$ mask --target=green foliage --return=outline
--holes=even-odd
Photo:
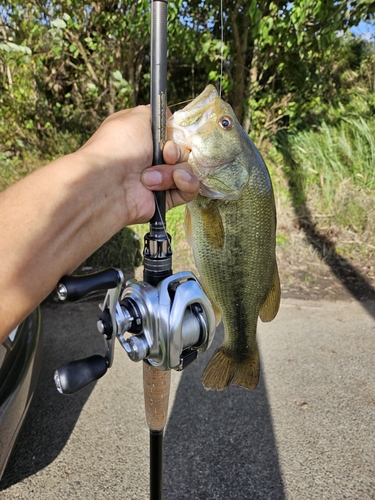
[[[241,1],[223,0],[223,28],[218,2],[184,1],[168,2],[168,102],[174,104],[195,97],[210,82],[222,87],[223,97],[231,103],[237,115],[258,146],[269,144],[269,139],[276,136],[288,150],[285,172],[300,188],[292,195],[276,182],[275,191],[279,198],[303,202],[307,194],[317,193],[319,210],[331,211],[335,202],[338,223],[361,229],[369,226],[368,211],[357,208],[361,194],[375,188],[374,171],[375,57],[374,44],[352,36],[348,29],[363,20],[373,19],[375,4],[374,0],[358,0],[348,3],[342,0],[247,0]],[[150,9],[148,0],[130,1],[101,0],[89,3],[78,0],[20,2],[15,0],[0,1],[0,190],[6,187],[46,161],[77,149],[94,131],[108,114],[127,107],[149,102]],[[168,213],[167,226],[173,238],[183,238],[182,208]],[[119,234],[112,242],[121,254],[126,241]],[[279,162],[280,153],[273,148],[268,155]],[[148,229],[147,225],[133,230],[142,236]],[[275,179],[281,179],[281,166],[272,173]],[[346,195],[349,184],[351,196]]]
[[[95,268],[110,267],[114,267],[126,270],[131,270],[141,264],[142,260],[139,236],[130,228],[126,227],[115,235],[105,244],[86,260],[83,265]]]
[[[353,79],[353,72],[373,86],[373,51],[366,51],[360,42],[343,36],[351,26],[373,15],[375,1],[352,2],[349,11],[345,1],[284,0],[280,2],[249,0],[242,2],[223,0],[223,29],[218,3],[179,0],[168,4],[168,39],[169,45],[168,92],[171,105],[198,95],[207,83],[222,84],[223,94],[233,105],[235,111],[258,144],[266,137],[284,128],[300,128],[311,115],[315,117],[345,97]],[[28,154],[49,158],[66,150],[57,144],[66,140],[66,133],[74,136],[78,145],[89,137],[107,115],[125,107],[149,102],[149,84],[150,16],[148,0],[136,2],[105,0],[88,4],[79,0],[16,2],[1,2],[0,40],[0,151],[24,159]],[[367,60],[358,73],[358,61]]]
[[[19,159],[12,159],[7,152],[3,152],[5,153],[0,153],[0,191],[5,189],[15,182],[21,179],[28,174],[38,166],[31,157],[28,162],[20,162]]]
[[[29,153],[46,159],[66,151],[61,145],[67,134],[75,137],[77,143],[81,143],[88,138],[108,114],[125,107],[134,106],[138,101],[149,102],[149,81],[142,77],[148,62],[145,56],[149,51],[149,8],[147,0],[141,0],[136,3],[107,1],[94,3],[89,6],[85,2],[66,0],[62,2],[24,2],[10,1],[0,7],[0,152],[8,152],[11,157],[16,156],[23,160]]]
[[[243,122],[245,129],[250,129],[259,144],[266,137],[280,129],[300,126],[314,108],[332,104],[342,85],[340,78],[343,69],[340,62],[345,50],[341,36],[363,19],[371,18],[375,8],[375,1],[352,2],[349,9],[347,2],[332,0],[324,1],[308,0],[283,1],[262,0],[247,0],[240,2],[224,0],[223,5],[225,51],[224,56],[224,93],[232,104],[237,117]],[[211,67],[212,60],[221,58],[215,47],[221,38],[219,3],[202,2],[194,0],[185,4],[181,18],[181,29],[189,29],[194,36],[190,37],[189,49],[191,56],[184,57],[193,72],[194,61],[204,62],[207,75],[218,77],[219,67]],[[202,58],[208,49],[212,57],[210,61]],[[344,58],[344,63],[348,66],[354,62]],[[194,67],[195,79],[198,73]]]
[[[293,160],[300,165],[303,173],[306,192],[313,186],[318,187],[328,204],[335,199],[335,194],[340,184],[350,182],[359,188],[375,189],[375,117],[370,121],[366,121],[360,116],[358,117],[343,117],[337,125],[328,125],[324,122],[315,132],[303,131],[290,137],[290,144]]]
[[[361,96],[354,92],[346,107],[342,105],[327,110],[326,115],[328,119],[317,126],[291,133],[280,130],[275,139],[278,151],[283,153],[283,171],[287,181],[287,191],[290,195],[293,206],[300,220],[306,219],[312,221],[321,234],[327,234],[329,239],[339,236],[337,250],[342,255],[348,258],[373,260],[375,248],[373,244],[375,240],[375,167],[375,118],[365,94]],[[274,154],[273,160],[281,158]]]

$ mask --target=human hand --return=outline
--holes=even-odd
[[[154,166],[147,169],[142,173],[142,182],[149,190],[158,191],[166,190],[166,205],[168,210],[174,207],[188,202],[195,198],[199,189],[199,179],[194,175],[190,166],[187,162],[189,151],[182,149],[172,141],[167,141],[164,146],[163,153],[164,160],[168,165]]]
[[[120,207],[117,203],[113,208],[115,214],[120,212],[124,218],[122,226],[149,221],[155,212],[155,203],[152,191],[165,190],[167,210],[179,205],[190,201],[198,194],[199,182],[187,162],[188,150],[182,150],[170,140],[166,142],[163,153],[167,165],[152,166],[152,139],[149,106],[138,106],[138,107],[118,112],[107,118],[96,132],[82,148],[75,155],[85,155],[85,161],[90,164],[90,170],[97,169],[103,180],[103,188],[108,181],[113,191],[121,185],[122,190]]]

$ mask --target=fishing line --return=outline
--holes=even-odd
[[[166,228],[159,206],[155,193],[154,192],[154,197],[156,208],[160,218],[164,232],[167,238],[169,246],[171,247],[171,241],[169,237],[169,235],[166,230]]]
[[[220,82],[219,95],[221,99],[222,92],[222,88],[223,68],[224,48],[224,34],[223,29],[224,25],[223,18],[223,0],[220,0],[220,13],[221,33],[221,59],[220,78]]]
[[[178,103],[168,105],[169,108],[175,107],[179,105],[189,103],[193,101],[193,99],[189,99],[187,100],[178,102]]]

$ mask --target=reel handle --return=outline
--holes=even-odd
[[[94,355],[89,357],[64,364],[60,368],[55,371],[54,378],[57,389],[62,394],[67,395],[74,394],[89,384],[99,379],[106,373],[108,366],[106,359],[102,356],[98,355]]]
[[[114,268],[109,268],[99,272],[91,274],[79,276],[73,276],[67,275],[62,277],[57,286],[57,293],[60,301],[76,301],[84,297],[94,291],[112,289],[117,287],[120,282],[119,272]]]

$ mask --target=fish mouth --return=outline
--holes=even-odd
[[[216,88],[211,84],[205,88],[203,92],[192,101],[186,106],[184,107],[182,111],[188,111],[196,106],[203,107],[207,106],[205,105],[210,105],[218,96],[218,94]]]
[[[173,120],[175,126],[182,127],[185,129],[184,133],[185,137],[193,133],[190,127],[194,126],[203,119],[208,118],[214,101],[219,98],[216,88],[212,85],[208,85],[202,93],[182,109],[173,114],[172,120]]]
[[[215,87],[211,83],[197,97],[181,110],[175,112],[167,121],[167,138],[173,140],[178,144],[186,148],[191,151],[192,147],[190,141],[190,137],[195,134],[201,123],[202,124],[209,120],[214,104],[215,100],[219,99],[218,93]]]

